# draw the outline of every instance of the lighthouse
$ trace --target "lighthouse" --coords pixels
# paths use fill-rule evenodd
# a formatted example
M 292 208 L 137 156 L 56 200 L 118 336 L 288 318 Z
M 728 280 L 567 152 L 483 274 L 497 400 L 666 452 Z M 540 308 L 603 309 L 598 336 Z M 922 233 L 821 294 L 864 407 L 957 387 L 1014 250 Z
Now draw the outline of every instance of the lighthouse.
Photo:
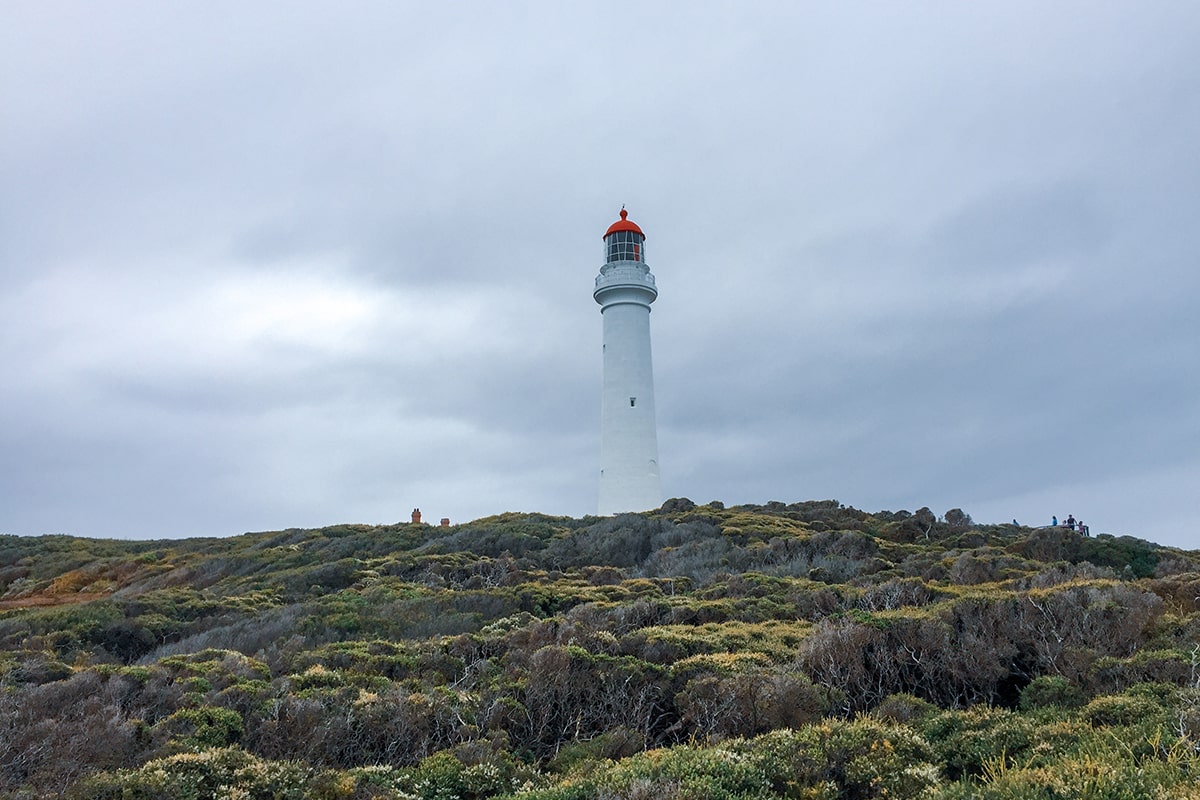
M 619 220 L 610 226 L 603 237 L 605 261 L 595 281 L 594 299 L 601 307 L 603 323 L 603 383 L 601 413 L 601 448 L 598 514 L 605 515 L 658 508 L 662 502 L 658 457 L 650 332 L 650 307 L 658 295 L 654 278 L 646 263 L 645 237 L 639 226 L 628 219 L 628 212 L 622 207 Z

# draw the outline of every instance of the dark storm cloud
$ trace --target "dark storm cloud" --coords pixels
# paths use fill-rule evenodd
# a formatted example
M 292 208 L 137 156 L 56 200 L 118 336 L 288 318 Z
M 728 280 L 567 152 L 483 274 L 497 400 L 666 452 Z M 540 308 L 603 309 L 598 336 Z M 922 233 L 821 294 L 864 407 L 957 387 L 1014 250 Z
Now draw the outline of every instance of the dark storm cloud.
M 597 465 L 600 313 L 590 297 L 603 232 L 623 202 L 643 227 L 661 293 L 652 317 L 665 491 L 732 502 L 834 497 L 866 508 L 963 507 L 983 520 L 1078 515 L 1104 529 L 1195 545 L 1179 525 L 1200 476 L 1196 377 L 1196 198 L 1200 196 L 1200 72 L 1192 54 L 1200 13 L 1164 4 L 1116 8 L 999 4 L 928 11 L 872 6 L 629 7 L 545 4 L 472 4 L 468 10 L 415 5 L 221 4 L 195 8 L 48 3 L 1 10 L 0 245 L 1 531 L 141 536 L 227 534 L 247 529 L 403 518 L 413 506 L 457 520 L 514 508 L 580 515 L 593 509 Z

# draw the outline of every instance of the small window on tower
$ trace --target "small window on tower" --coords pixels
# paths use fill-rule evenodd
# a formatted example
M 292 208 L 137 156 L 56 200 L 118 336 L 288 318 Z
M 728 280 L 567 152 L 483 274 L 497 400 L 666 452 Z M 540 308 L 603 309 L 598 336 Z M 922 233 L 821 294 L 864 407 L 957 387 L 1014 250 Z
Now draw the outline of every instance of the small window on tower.
M 631 408 L 636 406 L 636 397 L 629 397 L 630 403 Z

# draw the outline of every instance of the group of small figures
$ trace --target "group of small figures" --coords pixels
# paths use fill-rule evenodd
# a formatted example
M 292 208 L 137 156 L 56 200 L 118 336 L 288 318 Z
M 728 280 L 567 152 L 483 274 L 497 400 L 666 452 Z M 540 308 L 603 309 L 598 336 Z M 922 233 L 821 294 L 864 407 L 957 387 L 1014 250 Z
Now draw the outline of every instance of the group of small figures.
M 1085 536 L 1090 536 L 1090 529 L 1081 521 L 1076 521 L 1073 515 L 1069 515 L 1067 519 L 1061 523 L 1062 526 L 1074 531 L 1078 532 Z M 1056 527 L 1060 525 L 1057 517 L 1052 515 L 1052 526 Z

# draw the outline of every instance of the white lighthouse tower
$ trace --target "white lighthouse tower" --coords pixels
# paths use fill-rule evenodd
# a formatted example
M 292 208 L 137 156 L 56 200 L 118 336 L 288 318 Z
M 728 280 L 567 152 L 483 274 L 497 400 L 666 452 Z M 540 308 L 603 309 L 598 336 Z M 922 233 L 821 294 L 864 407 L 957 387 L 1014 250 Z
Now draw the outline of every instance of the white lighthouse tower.
M 594 300 L 601 305 L 603 324 L 603 378 L 601 432 L 601 466 L 599 496 L 599 515 L 654 509 L 662 504 L 659 470 L 649 320 L 651 303 L 657 298 L 656 282 L 645 262 L 645 235 L 622 208 L 619 220 L 610 226 L 604 236 L 605 261 L 595 282 Z

